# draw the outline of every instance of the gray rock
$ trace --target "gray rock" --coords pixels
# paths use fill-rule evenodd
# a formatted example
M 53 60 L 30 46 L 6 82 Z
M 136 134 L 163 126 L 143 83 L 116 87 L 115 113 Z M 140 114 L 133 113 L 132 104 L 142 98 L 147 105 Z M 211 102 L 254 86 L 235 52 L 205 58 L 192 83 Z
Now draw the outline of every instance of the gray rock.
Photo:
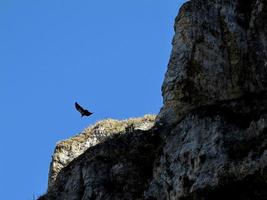
M 87 134 L 82 134 L 71 139 L 58 144 L 54 153 L 50 171 L 48 192 L 38 200 L 177 200 L 222 200 L 227 199 L 250 200 L 267 200 L 267 61 L 267 0 L 191 0 L 183 5 L 175 22 L 175 35 L 173 39 L 173 48 L 162 88 L 164 104 L 154 124 L 154 119 L 125 122 L 107 123 L 94 125 Z
M 149 186 L 144 195 L 145 199 L 155 199 L 159 200 L 166 199 L 172 200 L 177 199 L 237 199 L 242 200 L 267 199 L 267 194 L 266 190 L 267 186 L 267 114 L 259 114 L 266 112 L 266 100 L 267 94 L 263 95 L 257 95 L 210 106 L 201 107 L 186 115 L 184 119 L 172 129 L 166 139 L 166 143 L 163 148 L 163 153 L 159 158 L 158 164 L 154 166 L 153 172 L 153 176 L 150 180 Z M 251 108 L 252 103 L 256 103 L 255 110 L 245 111 Z M 237 104 L 240 110 L 235 110 Z
M 249 92 L 258 92 L 266 89 L 267 85 L 267 61 L 267 28 L 266 24 L 267 14 L 267 6 L 265 0 L 250 0 L 246 1 L 240 0 L 191 0 L 183 5 L 177 18 L 175 24 L 175 35 L 173 39 L 173 47 L 168 67 L 162 88 L 164 105 L 158 117 L 157 121 L 172 124 L 178 121 L 189 111 L 202 105 L 208 105 L 220 101 L 238 98 Z
M 50 187 L 46 195 L 39 198 L 39 200 L 45 199 L 54 200 L 76 200 L 103 199 L 107 200 L 132 199 L 142 199 L 143 191 L 146 185 L 146 180 L 152 176 L 153 162 L 157 153 L 158 146 L 160 146 L 161 140 L 159 135 L 152 134 L 149 130 L 145 131 L 139 129 L 135 129 L 130 132 L 122 134 L 116 134 L 111 138 L 91 147 L 78 157 L 71 162 L 58 173 L 52 187 Z
M 141 118 L 133 118 L 126 120 L 118 121 L 120 120 L 109 119 L 98 122 L 94 125 L 87 128 L 81 133 L 66 140 L 61 141 L 57 143 L 50 165 L 48 187 L 49 190 L 53 185 L 58 173 L 72 161 L 83 153 L 90 147 L 94 146 L 99 143 L 103 142 L 107 139 L 112 137 L 114 135 L 119 134 L 123 134 L 128 131 L 129 133 L 129 126 L 131 129 L 146 130 L 151 128 L 154 124 L 155 116 L 153 115 L 146 115 Z

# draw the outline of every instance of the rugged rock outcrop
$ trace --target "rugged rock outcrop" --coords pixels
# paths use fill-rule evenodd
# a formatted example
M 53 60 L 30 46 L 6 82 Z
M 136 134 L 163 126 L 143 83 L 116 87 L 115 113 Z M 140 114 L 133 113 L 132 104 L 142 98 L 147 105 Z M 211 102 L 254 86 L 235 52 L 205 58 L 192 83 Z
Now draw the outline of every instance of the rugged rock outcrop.
M 175 24 L 175 35 L 173 39 L 173 48 L 168 68 L 162 88 L 163 94 L 164 105 L 158 117 L 166 123 L 175 123 L 181 119 L 184 114 L 199 106 L 213 104 L 219 101 L 228 100 L 238 98 L 250 92 L 258 92 L 266 89 L 267 85 L 267 34 L 267 24 L 266 26 L 267 13 L 266 0 L 249 0 L 245 1 L 241 0 L 192 0 L 183 5 L 177 18 Z
M 149 181 L 149 185 L 145 192 L 146 199 L 203 199 L 207 200 L 220 199 L 257 200 L 267 198 L 267 117 L 266 111 L 267 101 L 267 93 L 255 94 L 247 95 L 239 99 L 224 102 L 195 109 L 184 117 L 168 134 L 163 148 L 163 152 L 159 159 L 158 163 L 154 165 L 153 176 Z
M 58 173 L 65 167 L 74 159 L 83 153 L 90 147 L 97 145 L 98 143 L 102 143 L 106 140 L 112 138 L 113 135 L 123 134 L 126 132 L 131 132 L 135 130 L 139 130 L 144 131 L 149 129 L 153 127 L 155 119 L 155 115 L 146 115 L 141 118 L 133 118 L 126 120 L 121 121 L 112 119 L 108 119 L 103 121 L 98 122 L 94 125 L 89 127 L 79 134 L 69 139 L 58 142 L 55 149 L 50 166 L 48 186 L 49 189 L 53 187 L 54 182 L 57 177 Z
M 175 35 L 173 39 L 173 49 L 162 89 L 164 104 L 153 127 L 154 119 L 149 120 L 147 128 L 135 128 L 134 123 L 120 125 L 119 131 L 108 130 L 107 132 L 91 131 L 59 144 L 56 149 L 51 166 L 49 188 L 46 194 L 39 198 L 49 200 L 122 200 L 126 199 L 163 200 L 206 200 L 219 199 L 267 200 L 267 42 L 267 0 L 191 0 L 183 5 L 175 22 Z M 100 123 L 93 130 L 102 130 L 104 125 Z M 113 125 L 108 124 L 105 129 Z

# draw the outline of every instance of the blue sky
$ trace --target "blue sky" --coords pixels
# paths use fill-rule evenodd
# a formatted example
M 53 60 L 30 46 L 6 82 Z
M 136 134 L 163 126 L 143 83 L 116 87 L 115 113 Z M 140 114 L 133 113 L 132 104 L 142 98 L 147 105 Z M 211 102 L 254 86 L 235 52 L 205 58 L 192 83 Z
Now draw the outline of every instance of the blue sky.
M 1 140 L 0 151 L 1 155 L 0 170 L 0 195 L 3 200 L 30 200 L 46 192 L 49 165 L 54 148 L 57 141 L 71 137 L 97 121 L 108 118 L 121 119 L 142 116 L 148 113 L 157 113 L 162 105 L 161 87 L 170 54 L 174 20 L 183 1 L 177 0 L 112 0 L 81 0 L 77 1 L 69 0 L 0 0 L 0 90 L 1 94 L 0 115 L 1 124 L 0 128 Z M 74 108 L 75 100 L 94 113 L 90 118 L 81 118 L 79 114 Z

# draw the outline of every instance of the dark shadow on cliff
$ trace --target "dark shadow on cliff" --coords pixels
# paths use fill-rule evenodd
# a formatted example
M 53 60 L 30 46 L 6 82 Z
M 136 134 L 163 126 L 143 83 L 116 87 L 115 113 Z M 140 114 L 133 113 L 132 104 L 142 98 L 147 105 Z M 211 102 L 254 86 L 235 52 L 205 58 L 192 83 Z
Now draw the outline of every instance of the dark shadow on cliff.
M 255 93 L 257 92 L 250 93 L 248 92 L 240 98 L 218 102 L 211 105 L 202 106 L 197 108 L 192 111 L 192 114 L 198 115 L 198 116 L 203 118 L 208 117 L 219 115 L 223 117 L 226 121 L 235 125 L 241 129 L 247 129 L 251 121 L 255 121 L 259 119 L 261 115 L 267 113 L 267 91 L 262 91 Z
M 217 187 L 213 188 L 212 187 L 203 189 L 203 190 L 195 192 L 186 197 L 180 199 L 183 200 L 196 200 L 200 199 L 207 200 L 225 200 L 227 199 L 232 200 L 230 199 L 237 200 L 266 200 L 267 198 L 267 189 L 266 191 L 267 186 L 266 177 L 262 177 L 260 173 L 256 173 L 252 175 L 249 175 L 242 180 L 237 180 L 236 176 L 232 178 L 228 177 L 220 183 Z

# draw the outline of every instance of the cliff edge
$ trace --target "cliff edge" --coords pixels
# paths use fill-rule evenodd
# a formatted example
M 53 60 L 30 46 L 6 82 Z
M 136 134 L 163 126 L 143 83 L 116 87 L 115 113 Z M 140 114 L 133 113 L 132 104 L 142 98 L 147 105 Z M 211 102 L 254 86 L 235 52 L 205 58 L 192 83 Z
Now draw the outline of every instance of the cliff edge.
M 57 145 L 51 164 L 48 191 L 39 200 L 147 200 L 211 200 L 215 199 L 262 200 L 267 199 L 267 45 L 267 0 L 192 0 L 185 3 L 181 8 L 175 22 L 175 35 L 172 42 L 173 48 L 162 88 L 164 105 L 157 117 L 150 117 L 130 122 L 117 122 L 118 126 L 114 130 L 111 124 L 100 122 L 90 129 L 90 134 L 82 134 Z

